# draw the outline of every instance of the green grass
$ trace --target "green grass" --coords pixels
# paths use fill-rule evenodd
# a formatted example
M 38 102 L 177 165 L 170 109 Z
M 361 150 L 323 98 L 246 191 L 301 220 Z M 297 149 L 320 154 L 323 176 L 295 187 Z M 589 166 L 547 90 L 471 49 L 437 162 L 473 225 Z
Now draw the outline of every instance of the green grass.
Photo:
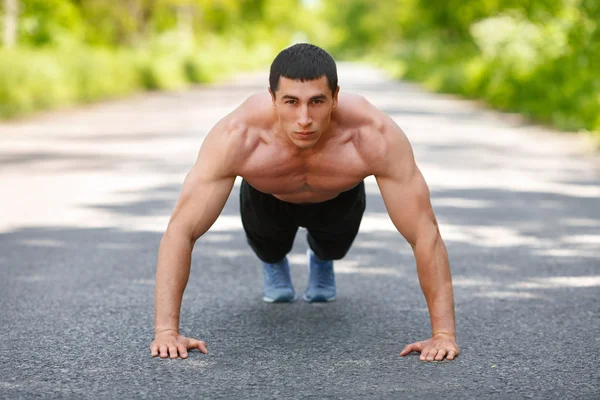
M 32 49 L 28 48 L 0 49 L 0 117 L 5 119 L 23 116 L 37 111 L 125 96 L 142 90 L 171 90 L 184 88 L 192 84 L 214 81 L 241 70 L 246 70 L 265 64 L 274 56 L 276 49 L 266 45 L 260 47 L 250 48 L 234 42 L 227 42 L 219 38 L 207 38 L 201 47 L 193 43 L 178 42 L 174 37 L 164 37 L 134 49 L 106 49 L 86 47 Z

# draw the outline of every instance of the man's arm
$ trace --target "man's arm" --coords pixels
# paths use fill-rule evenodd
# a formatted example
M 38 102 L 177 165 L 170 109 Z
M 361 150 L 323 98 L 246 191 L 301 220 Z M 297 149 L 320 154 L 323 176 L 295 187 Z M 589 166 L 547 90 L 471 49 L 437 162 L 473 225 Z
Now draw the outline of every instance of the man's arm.
M 210 228 L 220 214 L 232 189 L 236 176 L 231 173 L 232 167 L 228 162 L 227 147 L 231 142 L 226 133 L 212 131 L 205 140 L 200 150 L 197 161 L 186 177 L 181 194 L 160 244 L 158 257 L 155 292 L 155 340 L 151 346 L 152 355 L 156 356 L 160 351 L 161 357 L 167 357 L 167 350 L 174 359 L 179 353 L 183 358 L 187 356 L 187 349 L 197 348 L 206 353 L 205 343 L 179 336 L 179 319 L 182 297 L 189 278 L 192 250 L 196 240 Z
M 411 246 L 415 255 L 419 281 L 428 305 L 432 328 L 432 339 L 408 345 L 400 355 L 405 355 L 413 351 L 421 351 L 421 360 L 441 360 L 446 356 L 451 359 L 460 352 L 456 343 L 456 335 L 454 305 L 452 283 L 447 252 L 439 231 L 438 225 L 431 205 L 429 188 L 415 162 L 411 146 L 403 131 L 390 119 L 385 125 L 384 137 L 386 144 L 386 151 L 380 166 L 380 170 L 376 177 L 387 210 L 394 225 Z

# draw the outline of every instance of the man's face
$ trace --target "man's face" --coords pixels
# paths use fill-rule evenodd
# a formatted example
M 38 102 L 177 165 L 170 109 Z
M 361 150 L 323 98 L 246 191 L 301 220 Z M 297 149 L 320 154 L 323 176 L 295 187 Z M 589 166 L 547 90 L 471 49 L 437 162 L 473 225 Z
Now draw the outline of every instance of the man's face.
M 313 147 L 329 126 L 332 112 L 337 106 L 337 97 L 339 90 L 332 94 L 326 77 L 322 75 L 319 79 L 303 82 L 282 77 L 279 82 L 279 86 L 275 94 L 271 93 L 273 100 L 273 106 L 277 113 L 279 122 L 282 130 L 297 147 L 304 149 Z

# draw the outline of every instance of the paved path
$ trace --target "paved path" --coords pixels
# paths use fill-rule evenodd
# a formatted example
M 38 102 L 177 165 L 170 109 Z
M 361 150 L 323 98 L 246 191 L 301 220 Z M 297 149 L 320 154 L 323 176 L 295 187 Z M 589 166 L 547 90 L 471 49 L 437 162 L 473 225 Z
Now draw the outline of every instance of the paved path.
M 411 139 L 418 162 L 430 186 L 433 202 L 450 255 L 455 291 L 460 356 L 454 362 L 422 363 L 416 353 L 403 359 L 398 354 L 407 343 L 429 337 L 430 329 L 425 300 L 419 288 L 412 251 L 390 223 L 374 182 L 368 180 L 368 208 L 358 239 L 346 259 L 337 263 L 338 301 L 327 305 L 268 305 L 261 302 L 262 274 L 256 259 L 245 243 L 238 214 L 237 185 L 218 223 L 196 245 L 191 276 L 182 310 L 182 332 L 208 341 L 209 355 L 193 352 L 187 360 L 152 359 L 149 350 L 153 326 L 153 288 L 157 247 L 184 178 L 209 127 L 252 92 L 267 89 L 267 75 L 252 75 L 233 82 L 180 93 L 156 94 L 42 115 L 30 120 L 0 126 L 0 398 L 315 398 L 395 399 L 400 398 L 538 398 L 542 399 L 600 398 L 600 157 L 587 152 L 581 140 L 556 134 L 477 107 L 473 103 L 425 93 L 411 84 L 392 82 L 365 66 L 341 65 L 341 90 L 358 91 L 395 118 Z M 293 278 L 299 292 L 306 286 L 305 237 L 300 231 L 291 257 Z

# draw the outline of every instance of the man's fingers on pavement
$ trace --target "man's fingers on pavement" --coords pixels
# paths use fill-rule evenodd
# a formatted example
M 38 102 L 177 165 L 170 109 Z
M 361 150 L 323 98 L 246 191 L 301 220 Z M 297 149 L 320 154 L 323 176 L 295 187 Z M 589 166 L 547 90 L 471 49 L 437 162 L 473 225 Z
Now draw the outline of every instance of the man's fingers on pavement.
M 174 345 L 170 345 L 169 348 L 170 357 L 173 358 L 177 358 L 178 356 L 177 347 Z
M 205 354 L 208 354 L 208 352 L 206 344 L 204 341 L 200 341 L 198 347 L 201 352 Z
M 412 345 L 407 345 L 402 351 L 400 354 L 402 356 L 404 356 L 408 354 L 413 351 L 412 349 Z
M 431 348 L 425 348 L 421 353 L 420 360 L 423 361 L 427 360 L 428 356 L 429 358 L 429 353 L 435 349 Z
M 165 358 L 168 357 L 167 348 L 167 346 L 165 345 L 161 345 L 159 349 L 160 351 L 160 356 L 161 358 Z
M 451 350 L 448 352 L 447 359 L 450 360 L 454 359 L 455 355 L 455 351 L 453 350 Z
M 195 339 L 190 339 L 188 346 L 188 349 L 195 349 L 195 348 L 199 349 L 202 353 L 207 354 L 208 354 L 206 343 L 203 341 L 199 341 Z
M 406 346 L 400 354 L 402 356 L 404 356 L 414 351 L 416 352 L 420 352 L 421 350 L 420 342 L 416 342 L 418 343 L 413 343 Z
M 444 357 L 446 354 L 446 350 L 442 349 L 440 349 L 437 354 L 435 358 L 436 361 L 442 361 Z
M 427 361 L 433 361 L 438 351 L 438 349 L 433 348 L 432 350 L 431 348 L 427 357 Z
M 178 350 L 181 358 L 187 358 L 188 354 L 187 351 L 186 346 L 182 344 L 178 344 L 177 347 Z
M 151 347 L 151 353 L 153 357 L 156 357 L 158 354 L 158 346 L 156 344 L 152 344 Z

